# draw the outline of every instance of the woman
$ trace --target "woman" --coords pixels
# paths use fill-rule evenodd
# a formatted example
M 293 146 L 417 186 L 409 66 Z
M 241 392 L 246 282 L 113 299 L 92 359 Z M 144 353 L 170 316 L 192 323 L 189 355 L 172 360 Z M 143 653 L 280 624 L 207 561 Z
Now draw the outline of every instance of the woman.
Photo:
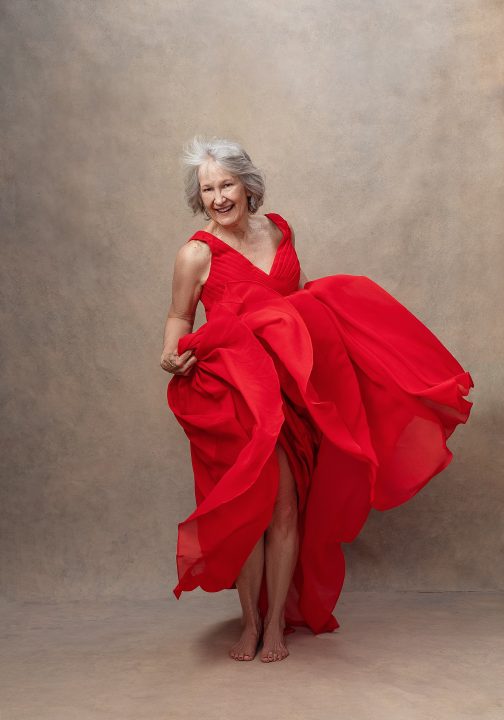
M 195 482 L 196 509 L 178 528 L 176 597 L 198 586 L 210 592 L 237 587 L 242 609 L 242 634 L 229 653 L 235 660 L 252 660 L 262 639 L 261 661 L 283 660 L 288 654 L 284 636 L 298 626 L 308 626 L 313 633 L 330 632 L 339 626 L 332 613 L 342 588 L 345 570 L 341 542 L 350 542 L 358 535 L 372 506 L 383 511 L 407 501 L 450 462 L 452 455 L 445 442 L 458 424 L 467 422 L 472 403 L 464 399 L 473 385 L 472 377 L 420 321 L 376 283 L 363 276 L 335 275 L 308 281 L 299 266 L 292 227 L 277 213 L 257 214 L 265 192 L 263 176 L 239 143 L 216 138 L 209 141 L 196 136 L 186 150 L 186 199 L 195 214 L 203 211 L 209 223 L 190 237 L 178 250 L 174 267 L 171 302 L 165 328 L 161 367 L 174 375 L 168 385 L 167 402 L 189 438 Z M 201 299 L 208 321 L 193 333 L 196 305 Z

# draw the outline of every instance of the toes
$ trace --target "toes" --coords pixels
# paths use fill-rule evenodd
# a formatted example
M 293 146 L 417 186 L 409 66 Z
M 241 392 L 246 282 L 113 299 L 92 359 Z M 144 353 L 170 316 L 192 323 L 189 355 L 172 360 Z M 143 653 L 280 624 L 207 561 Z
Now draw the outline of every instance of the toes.
M 253 659 L 254 655 L 250 653 L 245 653 L 242 651 L 234 650 L 230 650 L 228 654 L 233 659 L 237 661 L 249 660 L 247 661 L 249 661 Z
M 283 660 L 285 658 L 290 654 L 286 647 L 282 647 L 277 650 L 273 651 L 269 651 L 261 655 L 261 660 L 264 662 L 271 662 Z
M 271 662 L 278 661 L 282 660 L 289 655 L 289 651 L 288 651 L 286 646 L 280 645 L 274 650 L 264 651 L 261 655 L 261 660 L 264 662 Z

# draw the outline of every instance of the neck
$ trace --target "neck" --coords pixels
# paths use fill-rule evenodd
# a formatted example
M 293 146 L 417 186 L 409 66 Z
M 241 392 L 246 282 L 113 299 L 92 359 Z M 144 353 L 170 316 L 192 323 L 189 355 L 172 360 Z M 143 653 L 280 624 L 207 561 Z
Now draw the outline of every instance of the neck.
M 231 237 L 240 243 L 246 243 L 248 238 L 252 233 L 252 226 L 248 212 L 236 222 L 232 224 L 224 226 L 212 220 L 212 229 L 209 231 L 214 234 L 221 235 L 225 237 Z

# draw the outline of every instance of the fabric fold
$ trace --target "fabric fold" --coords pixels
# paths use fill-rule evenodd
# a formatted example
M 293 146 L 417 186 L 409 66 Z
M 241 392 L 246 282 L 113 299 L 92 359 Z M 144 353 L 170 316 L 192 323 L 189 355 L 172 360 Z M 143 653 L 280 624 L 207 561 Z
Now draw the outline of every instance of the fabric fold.
M 198 360 L 189 376 L 172 376 L 167 389 L 168 404 L 190 440 L 197 508 L 178 528 L 176 597 L 198 586 L 211 592 L 234 587 L 240 569 L 271 520 L 278 486 L 277 443 L 285 449 L 298 491 L 300 550 L 286 604 L 286 621 L 290 629 L 301 624 L 316 632 L 330 632 L 339 626 L 333 612 L 344 582 L 345 564 L 340 543 L 353 541 L 363 526 L 372 507 L 383 511 L 407 501 L 451 461 L 452 454 L 445 442 L 458 424 L 467 422 L 472 403 L 464 398 L 474 385 L 471 377 L 428 328 L 385 290 L 365 276 L 336 275 L 309 281 L 301 290 L 285 295 L 256 281 L 229 281 L 204 325 L 179 340 L 178 353 L 192 347 Z M 267 594 L 263 577 L 260 601 L 261 615 L 267 612 Z

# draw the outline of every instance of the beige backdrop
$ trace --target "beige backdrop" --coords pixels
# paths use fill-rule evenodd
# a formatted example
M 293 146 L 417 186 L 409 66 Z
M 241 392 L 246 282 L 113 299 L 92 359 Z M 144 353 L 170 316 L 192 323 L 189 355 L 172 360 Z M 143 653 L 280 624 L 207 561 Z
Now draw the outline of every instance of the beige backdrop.
M 504 11 L 502 1 L 406 2 L 400 0 L 351 3 L 335 0 L 172 1 L 168 0 L 3 0 L 0 31 L 3 135 L 2 216 L 3 370 L 2 587 L 5 597 L 33 600 L 107 596 L 150 597 L 170 595 L 174 585 L 177 524 L 194 509 L 188 442 L 166 404 L 167 375 L 159 367 L 163 326 L 169 302 L 173 259 L 178 248 L 203 222 L 184 207 L 179 157 L 182 144 L 195 133 L 227 135 L 242 141 L 267 178 L 267 198 L 261 211 L 279 211 L 296 229 L 298 254 L 309 278 L 338 273 L 366 274 L 392 293 L 431 328 L 474 377 L 473 415 L 449 440 L 455 461 L 408 504 L 387 513 L 373 512 L 357 542 L 345 548 L 348 565 L 346 589 L 451 590 L 503 588 L 501 549 L 503 335 L 502 331 L 503 223 L 503 63 Z

